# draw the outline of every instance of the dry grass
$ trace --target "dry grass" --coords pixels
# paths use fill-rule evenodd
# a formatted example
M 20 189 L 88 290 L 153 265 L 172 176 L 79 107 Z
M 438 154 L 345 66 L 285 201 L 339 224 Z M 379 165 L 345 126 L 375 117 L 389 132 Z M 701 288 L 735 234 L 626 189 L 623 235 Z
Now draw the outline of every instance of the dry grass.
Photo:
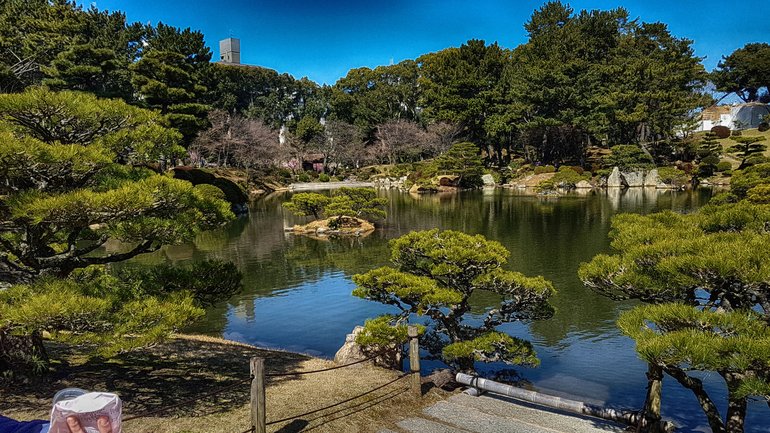
M 54 374 L 25 384 L 3 385 L 0 389 L 0 413 L 19 419 L 46 419 L 49 414 L 52 394 L 58 389 L 73 386 L 94 390 L 104 390 L 118 393 L 124 401 L 124 418 L 156 409 L 187 399 L 196 399 L 193 403 L 153 416 L 126 422 L 123 429 L 128 433 L 238 433 L 247 430 L 250 424 L 248 407 L 249 383 L 244 383 L 225 393 L 205 398 L 196 398 L 203 394 L 248 378 L 248 359 L 253 356 L 265 357 L 267 373 L 293 373 L 334 366 L 333 362 L 290 352 L 262 350 L 251 346 L 207 337 L 180 336 L 164 344 L 122 356 L 109 362 L 79 359 L 68 347 L 52 347 L 66 361 L 56 367 Z M 364 397 L 316 414 L 270 426 L 268 432 L 375 432 L 384 427 L 392 427 L 396 421 L 419 412 L 424 407 L 445 397 L 447 393 L 432 388 L 419 400 L 409 392 L 406 377 Z M 350 398 L 393 380 L 400 373 L 362 364 L 323 373 L 267 378 L 267 414 L 268 422 L 302 413 Z

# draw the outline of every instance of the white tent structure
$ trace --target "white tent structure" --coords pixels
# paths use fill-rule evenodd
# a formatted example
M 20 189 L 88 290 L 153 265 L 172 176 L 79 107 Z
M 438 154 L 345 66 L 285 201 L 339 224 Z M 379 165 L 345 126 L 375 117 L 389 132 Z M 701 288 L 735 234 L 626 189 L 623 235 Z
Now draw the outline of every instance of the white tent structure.
M 700 131 L 708 131 L 715 126 L 725 126 L 733 130 L 740 130 L 757 128 L 770 114 L 770 105 L 756 102 L 742 104 L 715 106 L 704 109 L 697 130 Z

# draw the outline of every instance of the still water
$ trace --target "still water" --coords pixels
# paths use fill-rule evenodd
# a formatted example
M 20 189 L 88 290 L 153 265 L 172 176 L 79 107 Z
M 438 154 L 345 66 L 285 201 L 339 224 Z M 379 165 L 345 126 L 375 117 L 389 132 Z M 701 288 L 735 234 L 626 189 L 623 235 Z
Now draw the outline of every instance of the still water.
M 337 239 L 322 241 L 283 232 L 283 228 L 300 221 L 280 207 L 290 194 L 274 194 L 254 202 L 248 216 L 219 231 L 203 234 L 191 244 L 169 247 L 140 260 L 147 263 L 163 261 L 183 262 L 215 258 L 234 261 L 244 274 L 244 292 L 208 310 L 205 320 L 191 330 L 260 345 L 332 357 L 352 328 L 379 314 L 393 311 L 387 306 L 353 297 L 351 276 L 388 263 L 388 240 L 414 230 L 441 228 L 481 234 L 500 242 L 511 251 L 510 268 L 531 275 L 542 275 L 553 282 L 558 292 L 551 301 L 557 312 L 551 320 L 527 324 L 506 324 L 499 329 L 533 341 L 542 363 L 538 368 L 517 368 L 515 373 L 541 391 L 596 403 L 638 408 L 644 403 L 646 365 L 637 359 L 632 341 L 619 333 L 614 324 L 619 313 L 634 304 L 613 302 L 583 287 L 576 275 L 579 264 L 609 249 L 608 232 L 612 215 L 623 212 L 647 213 L 667 209 L 689 213 L 707 202 L 712 192 L 706 189 L 686 192 L 661 191 L 637 188 L 624 191 L 594 192 L 555 199 L 522 195 L 510 190 L 471 191 L 458 194 L 415 197 L 395 191 L 381 193 L 390 200 L 388 217 L 372 235 L 359 239 Z M 708 431 L 707 424 L 692 394 L 669 379 L 664 381 L 664 415 L 677 421 L 685 431 Z M 749 407 L 748 432 L 770 432 L 770 412 L 765 403 L 753 402 Z M 724 392 L 719 379 L 704 375 L 708 390 L 720 395 L 720 406 L 724 405 Z M 481 296 L 473 298 L 474 314 L 480 317 L 495 301 Z M 479 372 L 490 375 L 512 369 L 502 364 L 478 365 Z

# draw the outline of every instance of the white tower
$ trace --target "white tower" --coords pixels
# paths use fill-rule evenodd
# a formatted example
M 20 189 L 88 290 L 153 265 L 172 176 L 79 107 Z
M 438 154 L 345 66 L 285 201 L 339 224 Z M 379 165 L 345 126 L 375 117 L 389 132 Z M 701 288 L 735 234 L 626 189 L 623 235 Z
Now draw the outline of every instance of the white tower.
M 233 64 L 240 64 L 240 39 L 230 37 L 219 42 L 220 57 L 220 61 L 224 63 Z

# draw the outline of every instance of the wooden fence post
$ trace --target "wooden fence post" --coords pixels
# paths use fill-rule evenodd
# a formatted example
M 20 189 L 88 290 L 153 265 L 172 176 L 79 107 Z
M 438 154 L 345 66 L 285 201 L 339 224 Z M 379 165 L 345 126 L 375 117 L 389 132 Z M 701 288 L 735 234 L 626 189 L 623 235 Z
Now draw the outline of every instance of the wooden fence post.
M 418 337 L 418 329 L 416 326 L 408 325 L 409 349 L 411 381 L 411 386 L 416 396 L 421 397 L 422 395 L 420 372 L 419 342 Z
M 250 361 L 250 372 L 252 379 L 250 397 L 250 404 L 252 432 L 257 433 L 266 433 L 266 415 L 265 392 L 265 383 L 264 360 L 263 358 L 252 357 Z

